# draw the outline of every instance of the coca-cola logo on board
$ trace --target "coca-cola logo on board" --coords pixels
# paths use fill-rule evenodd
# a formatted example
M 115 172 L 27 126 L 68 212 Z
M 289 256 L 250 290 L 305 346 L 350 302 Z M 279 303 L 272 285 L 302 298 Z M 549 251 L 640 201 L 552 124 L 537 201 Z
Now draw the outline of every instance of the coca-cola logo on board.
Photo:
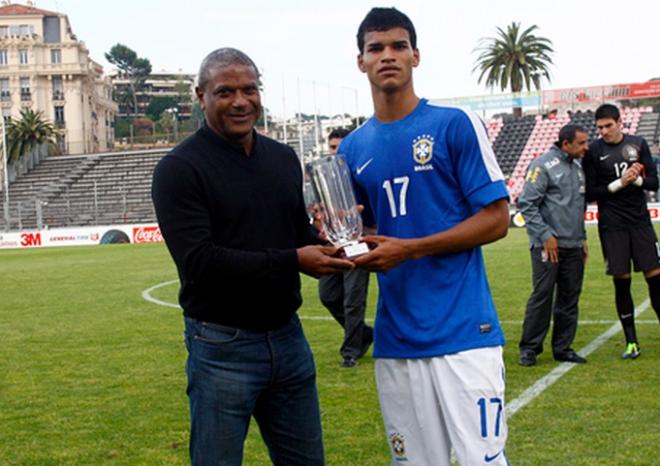
M 133 227 L 133 243 L 148 243 L 163 242 L 162 235 L 158 226 L 147 226 L 143 227 Z

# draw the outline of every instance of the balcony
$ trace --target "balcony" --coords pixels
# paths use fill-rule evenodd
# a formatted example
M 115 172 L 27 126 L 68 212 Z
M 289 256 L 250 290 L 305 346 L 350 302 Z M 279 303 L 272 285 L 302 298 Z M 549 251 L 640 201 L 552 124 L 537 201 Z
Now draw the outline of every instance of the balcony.
M 87 75 L 89 71 L 88 68 L 81 63 L 46 63 L 44 64 L 40 64 L 35 70 L 36 74 L 41 76 L 56 75 L 65 75 L 69 74 L 74 75 Z
M 65 121 L 63 120 L 55 120 L 55 124 L 56 128 L 60 129 L 64 129 L 65 127 Z
M 21 101 L 32 101 L 31 94 L 29 91 L 22 91 L 21 94 Z
M 55 101 L 61 101 L 65 100 L 64 97 L 64 93 L 65 92 L 56 90 L 57 91 L 53 91 L 53 94 L 52 99 Z
M 11 95 L 10 91 L 0 91 L 0 101 L 5 102 L 11 101 Z

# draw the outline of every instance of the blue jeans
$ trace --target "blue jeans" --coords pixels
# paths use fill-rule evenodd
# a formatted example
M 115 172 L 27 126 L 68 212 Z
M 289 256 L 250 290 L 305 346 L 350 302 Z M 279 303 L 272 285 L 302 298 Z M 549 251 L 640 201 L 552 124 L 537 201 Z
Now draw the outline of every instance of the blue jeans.
M 185 318 L 185 339 L 188 352 L 187 371 L 191 419 L 190 453 L 192 466 L 242 465 L 244 443 L 251 417 L 255 418 L 274 465 L 293 465 L 308 466 L 325 464 L 314 360 L 298 318 L 295 314 L 289 323 L 276 331 L 262 332 L 248 331 Z

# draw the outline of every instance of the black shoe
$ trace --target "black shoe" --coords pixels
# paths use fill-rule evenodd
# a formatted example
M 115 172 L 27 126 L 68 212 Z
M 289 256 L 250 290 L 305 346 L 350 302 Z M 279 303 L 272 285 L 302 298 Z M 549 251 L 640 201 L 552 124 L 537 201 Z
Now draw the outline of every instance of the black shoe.
M 342 368 L 352 368 L 357 366 L 358 365 L 358 361 L 354 358 L 350 357 L 344 357 L 340 365 L 341 365 Z
M 533 366 L 536 364 L 536 354 L 533 352 L 529 351 L 525 351 L 520 354 L 519 364 L 526 367 Z
M 554 359 L 557 361 L 574 363 L 579 364 L 583 364 L 587 362 L 587 360 L 573 351 L 571 351 L 566 353 L 554 355 Z

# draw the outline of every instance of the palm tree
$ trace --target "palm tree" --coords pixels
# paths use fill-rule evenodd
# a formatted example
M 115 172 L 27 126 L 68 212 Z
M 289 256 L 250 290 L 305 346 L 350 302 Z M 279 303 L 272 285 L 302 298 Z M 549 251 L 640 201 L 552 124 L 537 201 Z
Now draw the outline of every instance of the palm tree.
M 15 161 L 34 150 L 37 147 L 46 143 L 51 154 L 59 151 L 57 144 L 57 137 L 59 133 L 54 124 L 43 119 L 43 114 L 40 110 L 36 112 L 29 108 L 23 108 L 20 112 L 20 119 L 17 120 L 11 119 L 7 126 L 7 138 L 8 162 Z
M 533 34 L 538 28 L 535 24 L 521 32 L 521 23 L 512 22 L 505 31 L 501 28 L 497 27 L 498 37 L 482 38 L 479 46 L 475 50 L 481 52 L 475 63 L 473 72 L 477 70 L 481 72 L 478 79 L 479 84 L 485 76 L 485 84 L 492 89 L 498 85 L 503 92 L 508 86 L 513 93 L 522 92 L 523 86 L 531 91 L 531 82 L 538 91 L 541 86 L 541 78 L 545 77 L 550 83 L 550 77 L 548 66 L 553 63 L 551 56 L 554 51 L 550 40 Z M 521 116 L 523 110 L 519 107 L 513 107 L 514 116 Z

